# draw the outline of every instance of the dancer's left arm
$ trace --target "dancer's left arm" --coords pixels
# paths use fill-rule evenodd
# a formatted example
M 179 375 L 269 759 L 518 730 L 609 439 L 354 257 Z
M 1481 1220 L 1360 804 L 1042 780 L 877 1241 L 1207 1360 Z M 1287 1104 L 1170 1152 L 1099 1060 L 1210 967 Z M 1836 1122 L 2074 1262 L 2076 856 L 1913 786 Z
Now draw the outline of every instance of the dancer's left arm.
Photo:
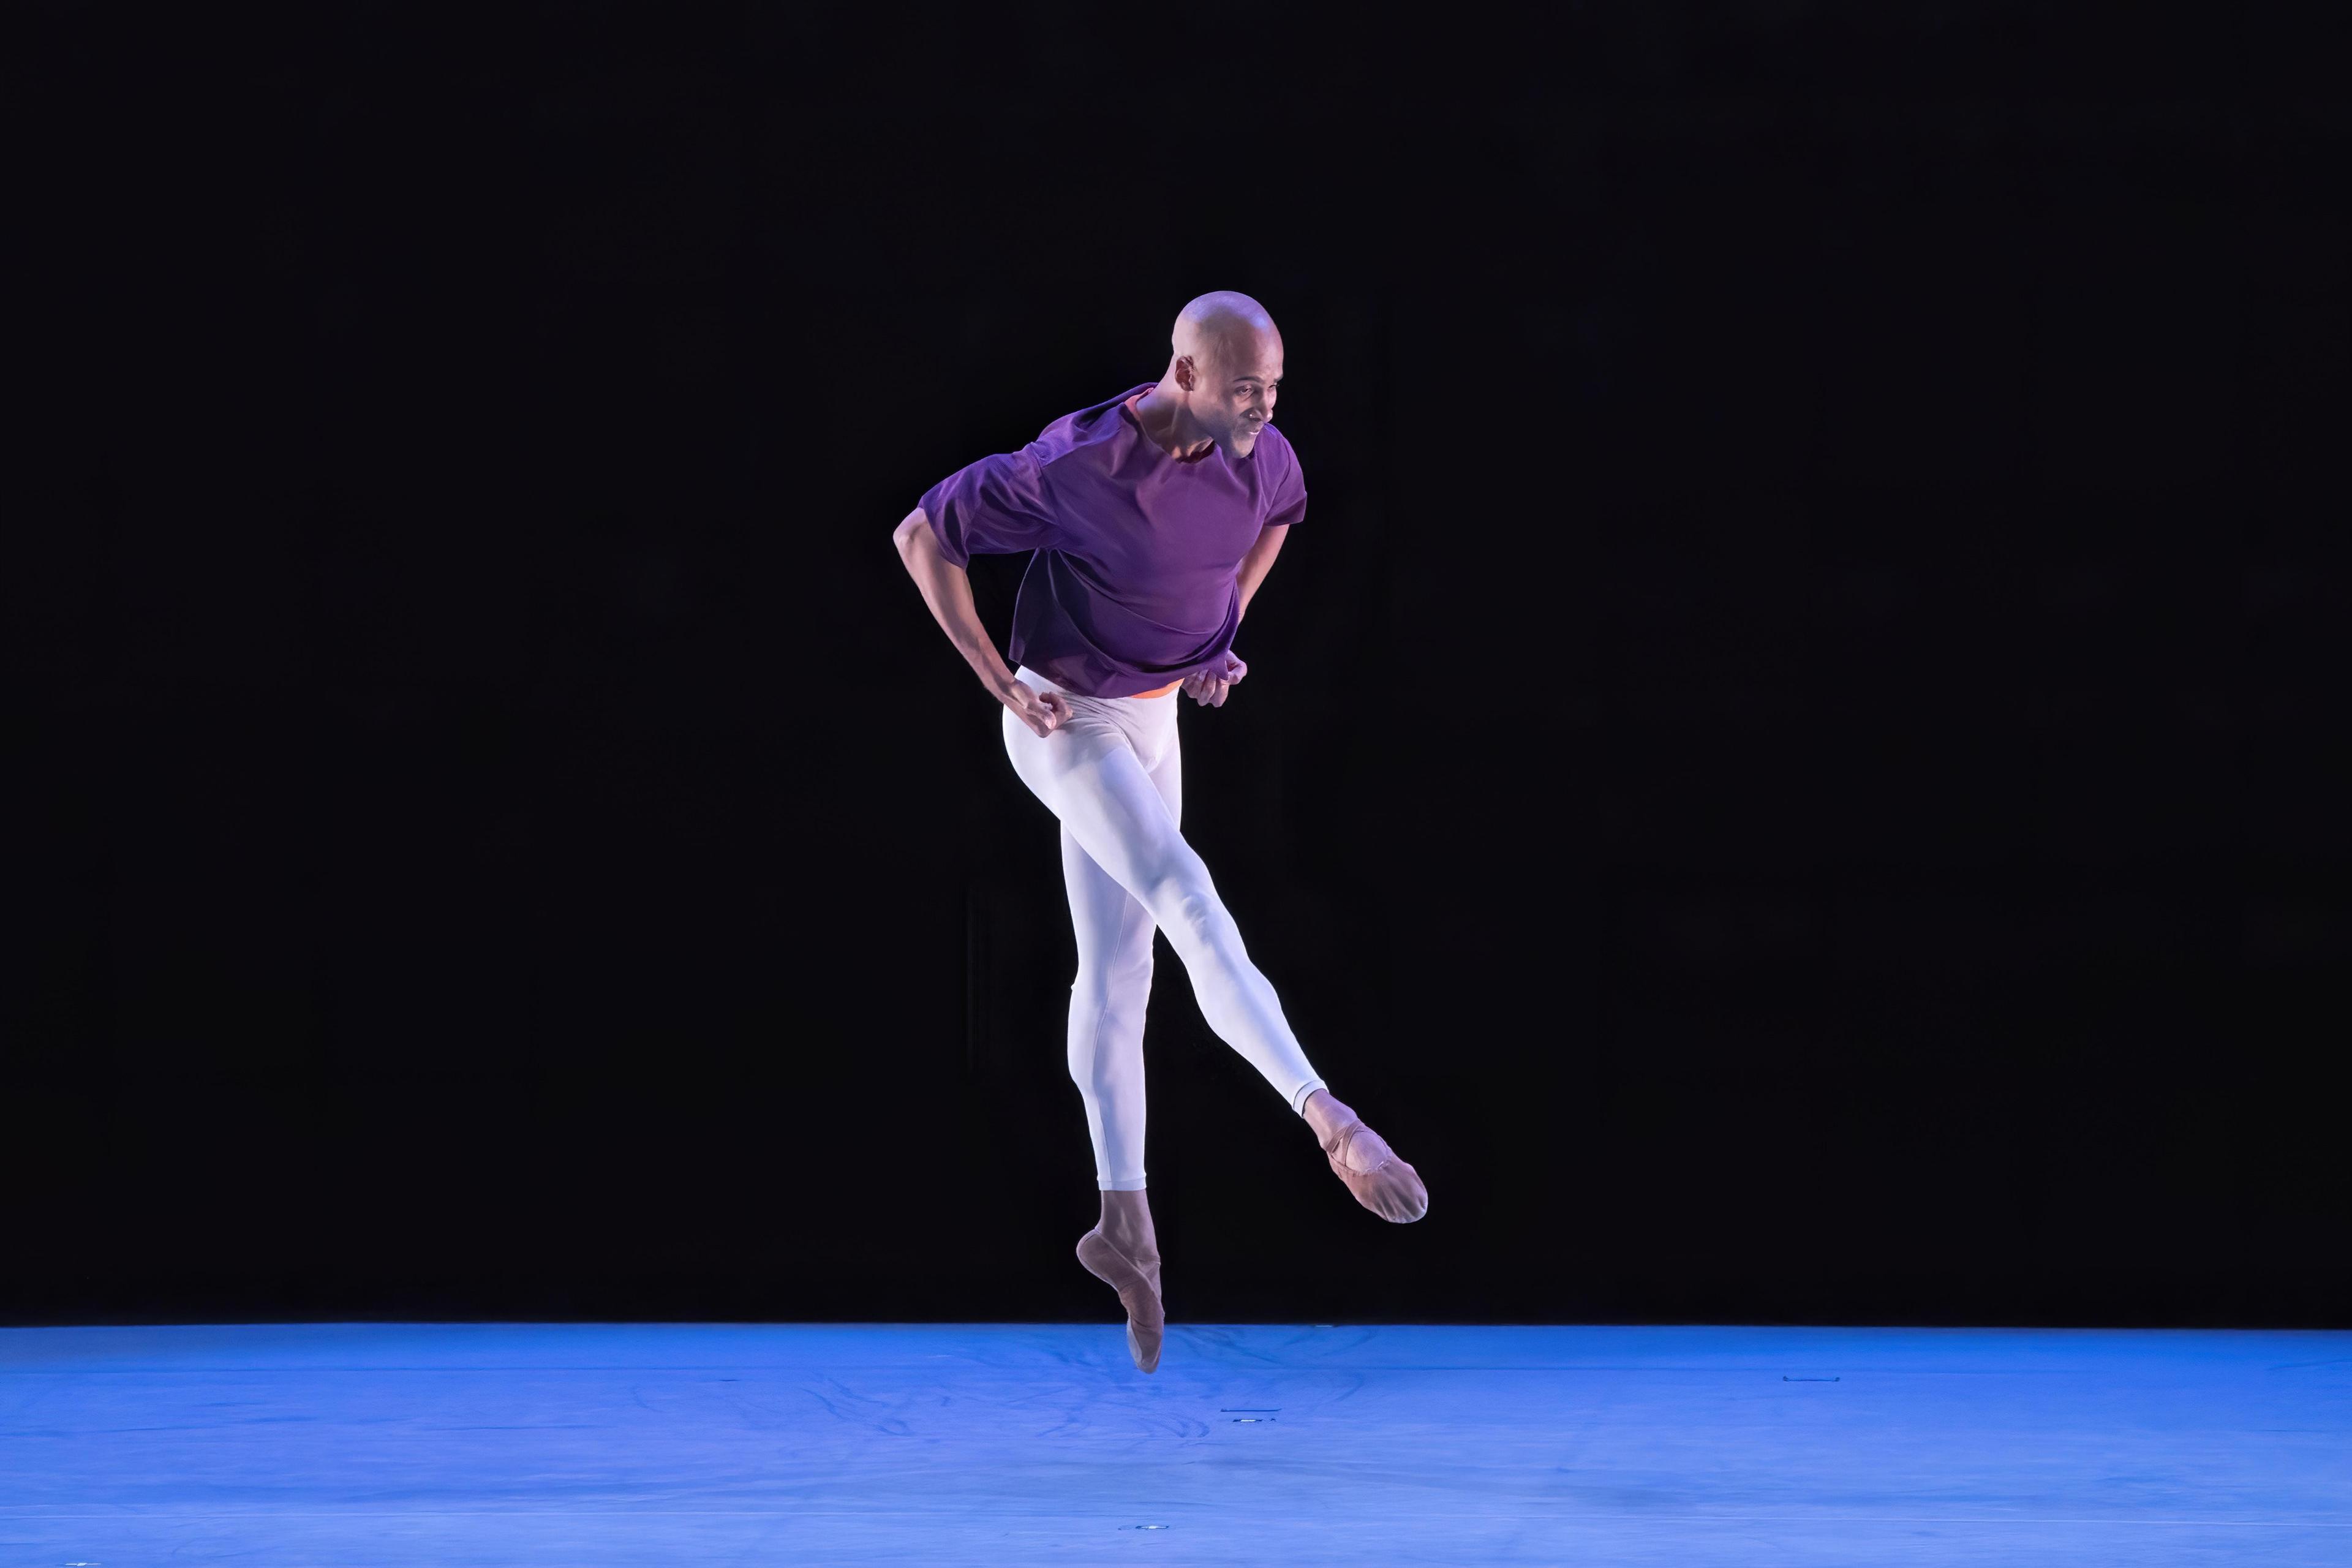
M 1240 616 L 1245 616 L 1249 601 L 1270 568 L 1288 531 L 1288 524 L 1265 527 L 1244 558 L 1237 572 L 1240 599 Z M 1185 679 L 1183 690 L 1203 705 L 1221 707 L 1229 689 L 1246 674 L 1247 664 L 1228 650 L 1225 674 L 1222 678 L 1199 673 Z

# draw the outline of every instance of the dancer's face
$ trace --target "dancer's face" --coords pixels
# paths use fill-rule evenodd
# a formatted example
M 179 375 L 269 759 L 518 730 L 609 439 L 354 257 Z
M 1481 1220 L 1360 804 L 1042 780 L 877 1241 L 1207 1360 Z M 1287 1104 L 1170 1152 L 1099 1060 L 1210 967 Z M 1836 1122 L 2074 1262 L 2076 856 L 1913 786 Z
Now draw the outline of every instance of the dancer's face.
M 1195 421 L 1232 458 L 1246 458 L 1252 452 L 1259 434 L 1272 419 L 1283 374 L 1283 350 L 1278 333 L 1265 331 L 1240 336 L 1223 344 L 1196 367 L 1196 384 L 1190 388 L 1189 409 Z

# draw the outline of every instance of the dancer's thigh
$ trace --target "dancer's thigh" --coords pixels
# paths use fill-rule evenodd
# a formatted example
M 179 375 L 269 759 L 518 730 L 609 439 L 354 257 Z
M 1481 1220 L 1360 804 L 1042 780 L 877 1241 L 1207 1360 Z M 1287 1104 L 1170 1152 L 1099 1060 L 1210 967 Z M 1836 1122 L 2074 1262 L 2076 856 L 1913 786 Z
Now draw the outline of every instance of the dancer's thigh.
M 1124 973 L 1149 952 L 1156 926 L 1148 910 L 1096 863 L 1065 823 L 1059 831 L 1065 882 L 1081 966 L 1102 964 L 1107 974 Z
M 1093 958 L 1122 972 L 1139 963 L 1150 949 L 1157 924 L 1144 905 L 1118 883 L 1085 849 L 1066 822 L 1059 828 L 1065 881 L 1082 963 Z M 1181 827 L 1181 781 L 1180 755 L 1172 743 L 1146 775 L 1169 809 L 1170 818 Z
M 1148 904 L 1152 889 L 1192 858 L 1168 803 L 1130 747 L 1088 733 L 1066 734 L 1059 730 L 1026 751 L 1025 780 L 1054 812 L 1086 854 L 1125 891 Z
M 1084 712 L 1066 721 L 1048 735 L 1040 737 L 1007 708 L 1001 718 L 1004 747 L 1016 773 L 1027 788 L 1059 818 L 1066 819 L 1066 804 L 1072 775 L 1107 752 L 1122 750 L 1133 760 L 1132 744 L 1118 727 L 1097 715 Z
M 1164 756 L 1149 773 L 1152 784 L 1167 806 L 1171 820 L 1181 831 L 1182 797 L 1181 760 L 1181 747 L 1171 739 Z

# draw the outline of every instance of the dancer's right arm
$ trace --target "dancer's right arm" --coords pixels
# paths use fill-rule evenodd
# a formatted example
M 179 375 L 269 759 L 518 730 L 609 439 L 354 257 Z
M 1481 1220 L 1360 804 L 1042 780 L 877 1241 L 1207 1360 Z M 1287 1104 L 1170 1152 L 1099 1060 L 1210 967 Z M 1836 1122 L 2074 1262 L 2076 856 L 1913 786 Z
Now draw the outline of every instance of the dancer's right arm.
M 955 647 L 991 693 L 1041 737 L 1047 734 L 1070 714 L 1066 700 L 1058 692 L 1039 693 L 1017 679 L 1001 658 L 977 615 L 966 569 L 949 562 L 939 550 L 937 539 L 919 505 L 896 528 L 893 542 L 929 609 Z

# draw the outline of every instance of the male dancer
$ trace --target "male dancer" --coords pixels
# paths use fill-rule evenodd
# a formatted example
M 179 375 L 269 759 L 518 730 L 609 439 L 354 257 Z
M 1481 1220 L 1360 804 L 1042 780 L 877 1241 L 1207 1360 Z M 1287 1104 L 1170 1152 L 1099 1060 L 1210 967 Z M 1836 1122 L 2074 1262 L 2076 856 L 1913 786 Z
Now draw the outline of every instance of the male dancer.
M 945 633 L 1003 709 L 1003 742 L 1018 777 L 1055 815 L 1078 957 L 1069 1016 L 1067 1063 L 1085 1106 L 1101 1194 L 1101 1220 L 1078 1241 L 1078 1260 L 1119 1293 L 1137 1367 L 1155 1371 L 1164 1332 L 1158 1250 L 1145 1191 L 1142 1036 L 1155 928 L 1167 931 L 1211 1028 L 1250 1062 L 1312 1127 L 1331 1167 L 1364 1206 L 1393 1223 L 1419 1219 L 1428 1205 L 1421 1178 L 1316 1076 L 1198 857 L 1180 833 L 1181 773 L 1174 691 L 1220 708 L 1247 668 L 1230 649 L 1240 617 L 1307 502 L 1298 461 L 1271 421 L 1283 372 L 1282 340 L 1263 307 L 1245 295 L 1218 291 L 1191 300 L 1177 319 L 1162 378 L 1056 420 L 1020 451 L 984 458 L 929 489 L 894 533 L 899 554 Z M 965 566 L 971 553 L 1034 551 L 1016 601 L 1008 671 L 975 614 Z

